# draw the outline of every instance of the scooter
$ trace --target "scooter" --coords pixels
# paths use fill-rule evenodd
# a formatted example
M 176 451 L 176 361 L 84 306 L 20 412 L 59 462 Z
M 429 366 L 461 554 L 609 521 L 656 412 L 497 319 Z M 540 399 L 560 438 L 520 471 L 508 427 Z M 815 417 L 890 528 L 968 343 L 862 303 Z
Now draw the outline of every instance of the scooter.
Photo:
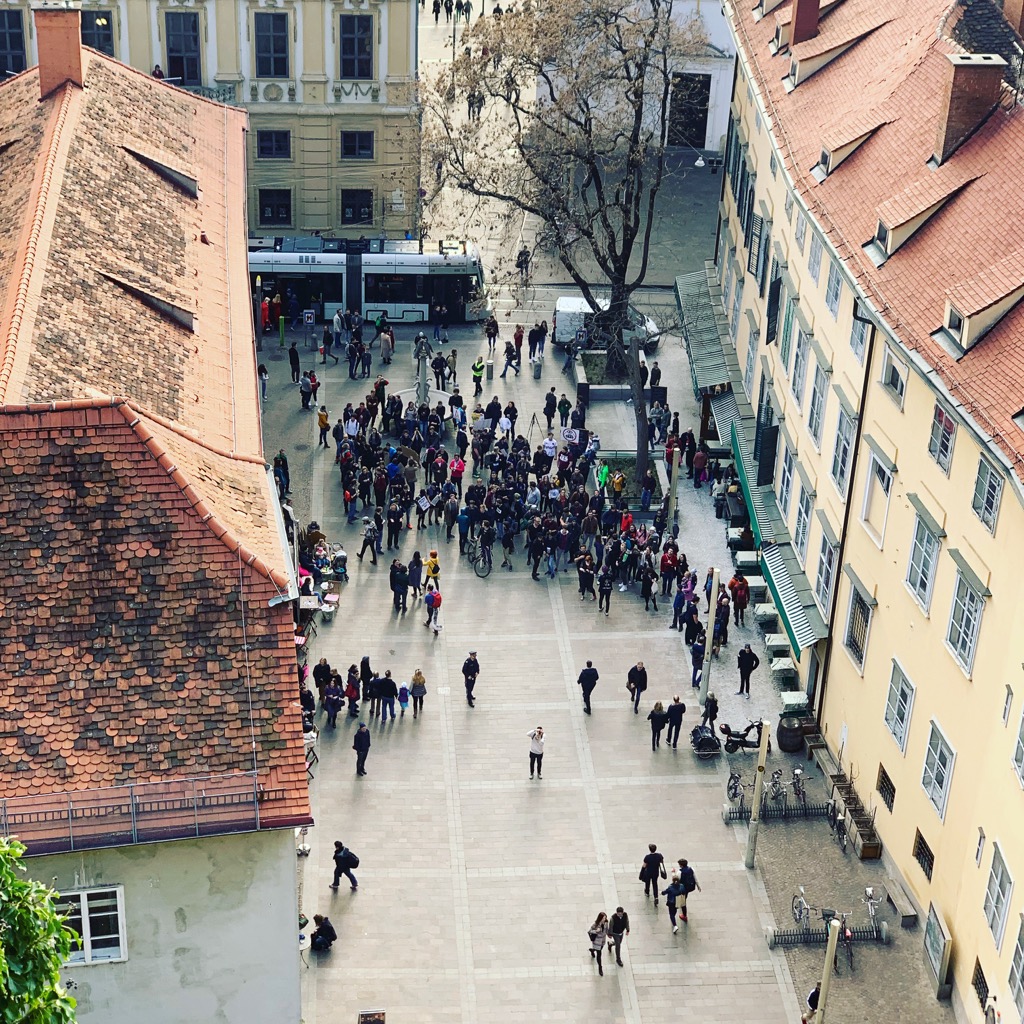
M 734 732 L 728 724 L 719 725 L 720 732 L 725 736 L 725 749 L 727 753 L 733 753 L 740 749 L 759 749 L 763 725 L 762 720 L 752 720 L 744 730 Z M 771 744 L 769 739 L 767 752 L 771 753 Z

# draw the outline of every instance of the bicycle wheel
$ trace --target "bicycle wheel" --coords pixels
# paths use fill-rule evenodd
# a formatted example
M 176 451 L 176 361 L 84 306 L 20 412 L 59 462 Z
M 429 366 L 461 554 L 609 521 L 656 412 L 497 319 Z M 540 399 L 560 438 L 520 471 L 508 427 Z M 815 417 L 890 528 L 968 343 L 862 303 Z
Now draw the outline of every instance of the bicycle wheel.
M 727 798 L 734 803 L 741 794 L 741 788 L 739 779 L 731 776 L 727 784 Z
M 848 839 L 848 835 L 845 824 L 842 820 L 838 820 L 836 826 L 836 835 L 841 851 L 845 854 L 847 851 Z
M 829 825 L 832 830 L 836 827 L 837 819 L 837 809 L 835 801 L 831 800 L 827 805 L 827 810 L 826 814 Z
M 795 922 L 799 925 L 803 917 L 804 899 L 799 895 L 794 895 L 792 901 L 792 915 Z
M 479 578 L 486 578 L 490 574 L 492 567 L 491 563 L 479 556 L 474 563 L 474 571 Z

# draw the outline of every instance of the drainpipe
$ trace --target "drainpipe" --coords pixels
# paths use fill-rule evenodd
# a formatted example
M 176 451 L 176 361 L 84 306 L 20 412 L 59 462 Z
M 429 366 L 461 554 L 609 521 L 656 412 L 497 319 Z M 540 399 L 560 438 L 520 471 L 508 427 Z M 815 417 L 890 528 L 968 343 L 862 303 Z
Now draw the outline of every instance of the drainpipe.
M 850 485 L 846 499 L 836 566 L 836 577 L 840 574 L 844 559 L 852 505 L 850 489 L 856 476 L 862 435 L 871 369 L 877 330 L 872 320 L 865 356 L 863 377 L 849 478 Z M 825 653 L 822 662 L 817 697 L 816 722 L 820 732 L 828 672 L 834 647 L 834 635 L 839 604 L 836 593 L 837 580 L 834 584 L 833 598 L 829 616 Z M 865 320 L 856 316 L 860 300 L 855 298 L 854 319 Z

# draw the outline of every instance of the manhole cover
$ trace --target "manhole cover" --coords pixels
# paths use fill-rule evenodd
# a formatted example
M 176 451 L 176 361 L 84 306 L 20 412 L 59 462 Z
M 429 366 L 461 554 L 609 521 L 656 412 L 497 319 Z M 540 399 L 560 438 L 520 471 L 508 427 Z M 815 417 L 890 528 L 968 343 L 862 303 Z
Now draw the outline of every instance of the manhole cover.
M 311 449 L 311 445 L 307 443 L 299 443 L 292 446 L 295 451 L 306 451 Z

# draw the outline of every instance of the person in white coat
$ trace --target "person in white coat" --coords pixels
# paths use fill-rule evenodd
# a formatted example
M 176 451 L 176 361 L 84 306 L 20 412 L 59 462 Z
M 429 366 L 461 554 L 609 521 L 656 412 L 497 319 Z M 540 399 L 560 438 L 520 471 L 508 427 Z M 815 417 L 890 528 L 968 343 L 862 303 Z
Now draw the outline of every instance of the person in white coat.
M 538 725 L 536 728 L 528 733 L 530 740 L 530 779 L 533 779 L 535 770 L 538 779 L 543 778 L 541 774 L 545 740 L 544 731 L 542 727 Z

